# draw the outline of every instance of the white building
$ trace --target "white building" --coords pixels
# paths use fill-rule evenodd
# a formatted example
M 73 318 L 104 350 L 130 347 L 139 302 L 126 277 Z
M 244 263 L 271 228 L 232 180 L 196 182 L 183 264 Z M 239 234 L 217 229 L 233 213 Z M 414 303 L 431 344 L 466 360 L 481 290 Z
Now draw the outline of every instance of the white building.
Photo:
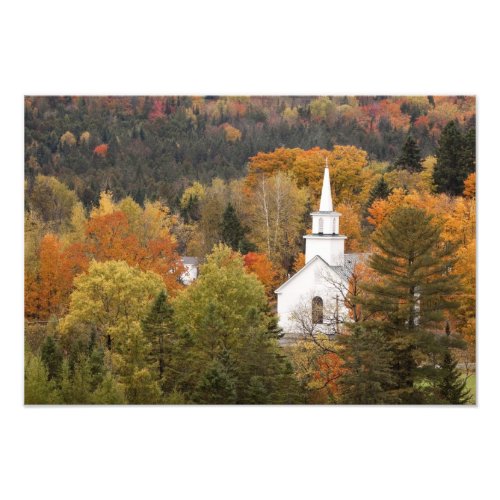
M 193 281 L 198 277 L 198 265 L 199 263 L 197 257 L 185 256 L 181 256 L 181 260 L 186 270 L 181 277 L 181 281 L 186 285 L 190 284 Z
M 312 219 L 312 233 L 304 236 L 306 241 L 305 256 L 305 266 L 289 279 L 275 291 L 277 295 L 277 308 L 279 323 L 285 334 L 284 339 L 288 340 L 316 332 L 335 334 L 339 325 L 347 319 L 347 310 L 343 302 L 348 286 L 348 280 L 354 265 L 361 258 L 361 254 L 344 254 L 344 244 L 347 237 L 339 234 L 339 219 L 341 214 L 333 210 L 328 163 L 325 168 L 319 211 L 311 213 Z

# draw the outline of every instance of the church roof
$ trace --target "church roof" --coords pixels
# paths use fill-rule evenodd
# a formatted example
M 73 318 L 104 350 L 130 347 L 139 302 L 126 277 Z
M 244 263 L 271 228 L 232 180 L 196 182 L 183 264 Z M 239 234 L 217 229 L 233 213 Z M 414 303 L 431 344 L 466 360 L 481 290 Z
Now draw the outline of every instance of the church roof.
M 336 273 L 340 277 L 347 280 L 351 275 L 354 269 L 354 266 L 359 262 L 366 260 L 370 254 L 366 253 L 352 253 L 344 255 L 344 266 L 330 266 L 321 256 L 317 255 L 310 260 L 307 264 L 275 290 L 275 293 L 281 293 L 282 289 L 292 281 L 315 261 L 320 260 L 325 265 Z

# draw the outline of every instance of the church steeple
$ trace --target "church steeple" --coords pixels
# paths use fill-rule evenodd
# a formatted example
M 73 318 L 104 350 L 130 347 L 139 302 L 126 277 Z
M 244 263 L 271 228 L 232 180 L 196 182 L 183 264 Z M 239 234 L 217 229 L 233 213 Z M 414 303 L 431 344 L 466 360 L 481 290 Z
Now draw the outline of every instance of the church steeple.
M 333 211 L 333 207 L 331 191 L 329 171 L 328 162 L 328 157 L 325 161 L 325 166 L 323 182 L 320 203 L 319 212 L 329 212 Z
M 330 266 L 343 265 L 344 259 L 344 241 L 346 237 L 339 234 L 339 219 L 341 214 L 333 210 L 333 206 L 329 173 L 328 160 L 326 159 L 320 202 L 319 211 L 311 213 L 312 219 L 312 234 L 304 236 L 306 240 L 306 253 L 305 257 L 306 263 L 317 255 L 321 256 Z

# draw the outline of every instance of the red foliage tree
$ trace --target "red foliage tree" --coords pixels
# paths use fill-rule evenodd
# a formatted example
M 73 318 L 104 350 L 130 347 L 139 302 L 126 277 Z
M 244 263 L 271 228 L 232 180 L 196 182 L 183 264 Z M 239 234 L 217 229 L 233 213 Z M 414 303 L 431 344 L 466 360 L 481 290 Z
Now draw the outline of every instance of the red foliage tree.
M 94 154 L 99 157 L 104 158 L 107 156 L 109 147 L 108 144 L 101 144 L 97 146 L 96 146 L 93 151 Z

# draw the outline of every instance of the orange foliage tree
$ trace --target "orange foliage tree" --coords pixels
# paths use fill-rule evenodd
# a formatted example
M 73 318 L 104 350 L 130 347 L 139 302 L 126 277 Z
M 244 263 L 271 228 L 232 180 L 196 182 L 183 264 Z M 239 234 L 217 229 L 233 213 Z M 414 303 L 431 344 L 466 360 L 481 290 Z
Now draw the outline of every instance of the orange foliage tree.
M 80 246 L 77 244 L 71 245 L 65 250 L 58 237 L 49 233 L 44 236 L 40 244 L 38 273 L 34 274 L 27 273 L 25 285 L 25 313 L 28 318 L 35 318 L 46 321 L 51 315 L 61 316 L 65 312 L 71 291 L 74 277 L 87 269 L 88 264 L 86 259 L 82 257 L 79 251 L 74 251 Z
M 137 236 L 133 233 L 126 215 L 123 211 L 116 210 L 110 213 L 91 217 L 87 224 L 85 248 L 90 257 L 98 261 L 121 260 L 132 266 L 138 267 L 144 271 L 153 271 L 161 276 L 169 293 L 173 293 L 182 287 L 180 276 L 186 271 L 176 250 L 177 245 L 170 235 L 164 234 L 159 237 L 148 239 L 143 245 Z
M 293 266 L 293 272 L 297 272 L 305 266 L 305 254 L 301 252 L 299 253 L 298 253 L 294 261 Z
M 100 144 L 94 148 L 93 153 L 97 156 L 104 158 L 107 156 L 109 147 L 107 144 Z
M 254 273 L 263 284 L 265 288 L 266 293 L 270 299 L 275 299 L 274 290 L 279 286 L 280 280 L 280 274 L 271 261 L 265 253 L 250 252 L 243 256 L 244 260 L 245 268 L 250 272 Z
M 329 352 L 319 356 L 316 361 L 316 368 L 313 373 L 313 379 L 318 387 L 314 390 L 323 390 L 330 396 L 334 398 L 339 394 L 338 380 L 345 371 L 341 357 L 335 353 Z

